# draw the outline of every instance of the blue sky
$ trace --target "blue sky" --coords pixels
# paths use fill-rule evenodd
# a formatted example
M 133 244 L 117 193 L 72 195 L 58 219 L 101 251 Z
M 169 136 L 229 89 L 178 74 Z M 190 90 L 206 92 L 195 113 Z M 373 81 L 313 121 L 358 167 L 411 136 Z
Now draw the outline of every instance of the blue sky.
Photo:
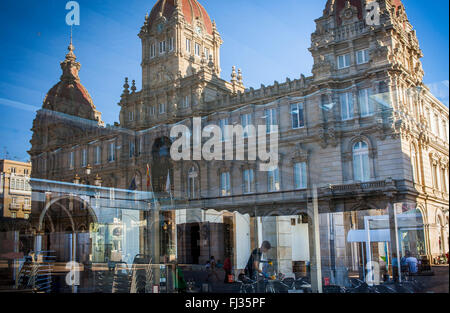
M 69 40 L 70 29 L 65 23 L 65 0 L 35 0 L 23 1 L 1 0 L 0 5 L 0 43 L 0 158 L 4 157 L 5 146 L 11 157 L 24 161 L 29 159 L 27 151 L 30 147 L 31 129 L 36 109 L 40 107 L 47 92 L 59 79 L 61 72 L 59 64 L 64 58 Z M 312 59 L 308 50 L 310 43 L 310 35 L 315 29 L 314 19 L 320 17 L 327 1 L 293 0 L 200 0 L 212 19 L 215 19 L 224 43 L 221 50 L 222 78 L 229 80 L 232 65 L 242 68 L 246 87 L 258 88 L 261 84 L 270 85 L 276 80 L 282 82 L 288 77 L 292 79 L 311 74 Z M 78 0 L 81 10 L 81 25 L 74 28 L 75 53 L 82 66 L 80 74 L 81 80 L 90 93 L 105 122 L 112 124 L 118 120 L 120 95 L 125 76 L 136 80 L 139 90 L 141 85 L 140 63 L 141 53 L 140 41 L 137 35 L 144 21 L 145 14 L 150 11 L 156 0 L 131 1 Z M 408 16 L 415 28 L 424 54 L 423 65 L 426 73 L 425 82 L 430 85 L 434 93 L 448 104 L 449 54 L 449 0 L 424 1 L 420 0 L 403 0 Z

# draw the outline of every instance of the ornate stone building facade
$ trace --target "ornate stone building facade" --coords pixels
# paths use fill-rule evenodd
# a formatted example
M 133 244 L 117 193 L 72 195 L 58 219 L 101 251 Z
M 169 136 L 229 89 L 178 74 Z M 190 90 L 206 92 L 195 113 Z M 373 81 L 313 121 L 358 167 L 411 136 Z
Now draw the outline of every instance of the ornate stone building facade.
M 107 188 L 134 189 L 146 193 L 146 165 L 150 167 L 153 191 L 161 198 L 168 198 L 167 174 L 170 182 L 171 210 L 160 213 L 158 219 L 171 226 L 170 231 L 160 232 L 158 254 L 177 258 L 180 263 L 203 263 L 212 255 L 223 257 L 231 256 L 237 269 L 244 269 L 250 250 L 268 239 L 274 245 L 271 255 L 280 270 L 289 273 L 293 271 L 293 262 L 308 261 L 319 255 L 325 276 L 342 264 L 356 271 L 367 255 L 356 246 L 364 241 L 350 240 L 351 231 L 366 229 L 372 220 L 387 218 L 387 226 L 390 230 L 391 252 L 396 250 L 392 218 L 394 209 L 399 208 L 397 214 L 413 214 L 416 222 L 404 226 L 405 241 L 399 243 L 402 254 L 407 250 L 433 258 L 448 252 L 448 108 L 433 96 L 423 82 L 422 55 L 416 35 L 400 0 L 380 0 L 380 25 L 370 26 L 365 23 L 365 0 L 329 0 L 312 36 L 310 51 L 315 61 L 311 75 L 255 89 L 244 87 L 242 72 L 233 68 L 231 82 L 220 78 L 220 48 L 222 41 L 216 25 L 197 0 L 159 0 L 145 20 L 139 35 L 142 42 L 142 91 L 126 79 L 120 103 L 120 123 L 105 127 L 78 75 L 80 64 L 76 61 L 72 44 L 64 62 L 62 80 L 50 90 L 34 122 L 31 154 L 33 179 L 72 183 L 91 165 L 91 184 Z M 182 124 L 192 129 L 193 117 L 202 117 L 202 125 L 266 125 L 268 136 L 277 124 L 279 128 L 279 167 L 271 172 L 258 171 L 258 161 L 172 161 L 169 152 L 174 139 L 170 133 L 172 126 Z M 34 204 L 35 229 L 45 234 L 45 209 L 53 195 Z M 146 231 L 138 230 L 139 246 L 134 253 L 144 253 L 153 240 Z M 374 258 L 385 257 L 382 241 L 373 243 L 367 254 Z M 314 222 L 309 210 L 316 198 L 319 218 Z M 75 232 L 96 218 L 80 219 L 80 225 L 73 225 L 71 231 Z M 151 218 L 145 211 L 135 215 L 140 220 Z M 82 217 L 85 202 L 80 200 L 79 210 Z M 310 227 L 315 223 L 319 232 L 315 234 Z M 62 200 L 68 207 L 71 200 Z

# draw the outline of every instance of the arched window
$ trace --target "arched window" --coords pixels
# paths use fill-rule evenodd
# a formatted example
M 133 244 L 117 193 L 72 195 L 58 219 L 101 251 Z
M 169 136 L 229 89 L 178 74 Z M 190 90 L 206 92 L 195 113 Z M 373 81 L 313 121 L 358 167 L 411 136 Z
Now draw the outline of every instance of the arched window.
M 361 141 L 353 145 L 353 161 L 354 181 L 360 181 L 364 182 L 369 180 L 370 178 L 369 154 L 369 151 L 367 143 Z
M 196 189 L 198 188 L 197 177 L 198 179 L 198 174 L 194 166 L 192 166 L 188 173 L 188 197 L 192 199 L 195 198 L 196 198 L 197 194 L 196 193 Z

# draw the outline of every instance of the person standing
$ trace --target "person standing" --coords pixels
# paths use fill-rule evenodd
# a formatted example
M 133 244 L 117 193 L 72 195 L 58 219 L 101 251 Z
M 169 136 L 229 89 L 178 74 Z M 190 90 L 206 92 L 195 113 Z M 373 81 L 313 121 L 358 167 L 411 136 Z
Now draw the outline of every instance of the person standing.
M 232 270 L 231 261 L 230 257 L 227 257 L 224 262 L 223 268 L 225 272 L 224 284 L 225 283 L 229 283 L 229 277 L 231 274 Z
M 271 244 L 267 241 L 264 241 L 261 246 L 261 248 L 254 249 L 251 254 L 247 263 L 245 270 L 245 275 L 250 278 L 254 280 L 257 280 L 258 273 L 260 273 L 264 275 L 263 271 L 260 268 L 260 264 L 262 259 L 262 255 L 267 253 L 271 248 Z

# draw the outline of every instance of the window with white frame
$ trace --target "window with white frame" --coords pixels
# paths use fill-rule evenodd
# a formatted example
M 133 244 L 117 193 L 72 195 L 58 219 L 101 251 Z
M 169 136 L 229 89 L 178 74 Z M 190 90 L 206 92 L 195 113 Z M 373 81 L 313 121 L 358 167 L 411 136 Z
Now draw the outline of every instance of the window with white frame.
M 30 181 L 31 180 L 27 179 L 25 181 L 25 189 L 26 191 L 30 191 L 32 190 L 31 186 Z
M 340 95 L 341 112 L 341 116 L 342 120 L 348 120 L 353 118 L 354 117 L 353 100 L 352 93 L 348 92 L 349 93 L 344 93 Z
M 134 119 L 134 113 L 135 112 L 131 111 L 129 113 L 129 121 L 133 121 Z
M 229 121 L 228 118 L 222 118 L 224 119 L 220 119 L 219 124 L 221 130 L 222 136 L 222 141 L 227 141 L 229 138 L 230 134 L 227 133 L 225 127 L 229 125 Z
M 357 60 L 357 64 L 363 64 L 368 63 L 370 59 L 369 56 L 369 51 L 368 49 L 364 49 L 356 52 Z
M 114 142 L 110 142 L 109 144 L 108 155 L 108 161 L 111 162 L 115 161 L 115 154 L 116 146 Z
M 166 41 L 163 41 L 159 42 L 159 54 L 164 54 L 166 51 Z
M 223 196 L 230 196 L 231 194 L 230 175 L 230 173 L 228 172 L 224 172 L 220 174 L 220 195 Z
M 16 184 L 16 179 L 14 178 L 10 178 L 10 187 L 8 187 L 12 190 L 16 190 L 17 189 Z
M 82 167 L 86 167 L 87 165 L 87 149 L 82 149 L 81 153 L 82 155 L 81 161 L 81 165 Z
M 279 169 L 277 166 L 277 168 L 267 172 L 268 178 L 268 191 L 271 192 L 279 191 L 280 189 L 280 184 Z
M 173 51 L 174 49 L 174 38 L 172 37 L 170 37 L 168 43 L 168 48 L 169 52 Z
M 371 89 L 369 88 L 365 88 L 367 89 L 362 89 L 358 91 L 358 95 L 360 108 L 360 113 L 362 117 L 365 117 L 370 116 L 374 114 L 373 102 L 371 98 Z
M 165 103 L 160 103 L 159 106 L 159 114 L 164 114 L 166 111 L 166 107 Z
M 29 170 L 28 169 L 24 169 L 24 175 L 27 176 L 29 175 Z
M 245 194 L 249 194 L 254 192 L 254 173 L 253 169 L 245 169 L 243 173 L 243 193 Z
M 303 103 L 299 103 L 295 104 L 292 104 L 291 107 L 291 111 L 292 127 L 293 129 L 297 129 L 302 128 L 305 126 L 304 119 L 304 114 Z
M 448 141 L 448 136 L 447 131 L 448 133 L 447 129 L 447 125 L 446 121 L 442 120 L 442 129 L 443 139 L 446 141 Z
M 307 166 L 306 162 L 298 162 L 294 164 L 294 183 L 295 189 L 306 189 L 307 187 Z
M 435 114 L 434 119 L 434 134 L 439 137 L 440 137 L 439 117 L 438 114 Z
M 193 199 L 197 197 L 197 195 L 196 191 L 198 187 L 197 178 L 198 180 L 198 174 L 195 167 L 191 167 L 188 173 L 188 197 L 192 199 Z
M 16 168 L 15 167 L 11 167 L 10 170 L 11 174 L 15 174 L 16 172 Z
M 186 39 L 186 51 L 189 53 L 191 53 L 191 41 L 190 39 Z
M 27 209 L 28 208 L 31 206 L 31 199 L 29 198 L 24 198 L 24 205 Z
M 350 66 L 350 54 L 346 54 L 338 56 L 338 69 L 341 69 L 346 68 Z
M 201 48 L 200 44 L 196 43 L 195 44 L 195 54 L 196 56 L 200 56 L 201 54 L 200 55 Z
M 205 57 L 208 61 L 210 53 L 209 49 L 205 47 L 204 50 Z
M 153 58 L 156 56 L 156 46 L 153 42 L 153 44 L 151 44 L 150 51 L 150 57 Z
M 241 126 L 242 126 L 244 130 L 243 134 L 243 138 L 248 138 L 253 136 L 252 131 L 249 126 L 253 126 L 252 121 L 252 116 L 249 112 L 249 114 L 245 114 L 241 115 Z
M 357 181 L 365 182 L 370 180 L 369 152 L 367 143 L 361 141 L 353 145 L 353 160 L 354 180 Z
M 69 154 L 69 168 L 72 169 L 74 168 L 74 151 L 70 151 Z
M 95 164 L 100 164 L 101 162 L 101 146 L 99 145 L 98 144 L 95 148 Z
M 274 108 L 272 109 L 266 109 L 265 111 L 266 127 L 266 131 L 268 134 L 271 133 L 275 132 L 278 128 L 277 115 L 276 109 Z

